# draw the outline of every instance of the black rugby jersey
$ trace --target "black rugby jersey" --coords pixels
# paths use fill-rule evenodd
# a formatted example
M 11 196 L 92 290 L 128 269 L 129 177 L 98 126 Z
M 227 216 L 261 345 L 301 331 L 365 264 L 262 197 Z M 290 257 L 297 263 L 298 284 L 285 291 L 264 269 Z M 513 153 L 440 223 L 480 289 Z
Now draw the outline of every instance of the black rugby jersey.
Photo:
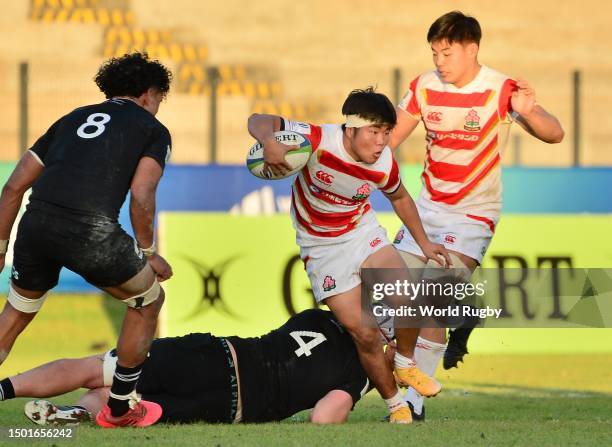
M 36 207 L 36 202 L 44 202 L 83 214 L 117 219 L 121 207 L 124 202 L 139 161 L 144 155 L 155 159 L 163 169 L 171 151 L 171 138 L 168 129 L 150 113 L 131 100 L 113 99 L 102 103 L 78 108 L 58 120 L 49 129 L 30 149 L 46 167 L 33 186 L 29 206 Z
M 350 394 L 354 405 L 368 389 L 369 382 L 359 360 L 356 348 L 349 333 L 338 323 L 331 312 L 315 309 L 310 309 L 293 316 L 282 326 L 261 337 L 253 338 L 228 337 L 237 352 L 242 398 L 243 414 L 242 422 L 262 422 L 283 419 L 303 410 L 311 408 L 331 390 L 343 390 Z

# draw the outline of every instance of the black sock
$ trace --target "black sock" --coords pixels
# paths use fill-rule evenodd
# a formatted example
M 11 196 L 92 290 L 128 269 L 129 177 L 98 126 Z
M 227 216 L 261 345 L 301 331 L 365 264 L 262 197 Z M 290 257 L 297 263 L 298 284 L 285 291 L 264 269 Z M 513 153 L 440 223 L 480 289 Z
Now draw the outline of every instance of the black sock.
M 1 381 L 0 382 L 0 401 L 11 399 L 15 398 L 15 394 L 14 389 L 12 383 L 9 378 L 6 378 Z
M 129 409 L 129 400 L 128 396 L 135 388 L 142 369 L 142 364 L 136 367 L 128 368 L 117 364 L 116 367 L 110 392 L 111 392 L 108 403 L 112 416 L 117 417 L 126 413 Z M 118 396 L 114 398 L 112 395 Z

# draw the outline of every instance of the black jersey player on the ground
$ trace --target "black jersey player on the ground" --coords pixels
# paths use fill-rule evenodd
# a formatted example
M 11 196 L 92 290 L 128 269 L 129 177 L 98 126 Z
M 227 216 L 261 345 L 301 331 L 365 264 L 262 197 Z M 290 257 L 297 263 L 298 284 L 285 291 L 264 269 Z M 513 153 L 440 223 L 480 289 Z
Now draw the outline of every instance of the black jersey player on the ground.
M 281 327 L 259 338 L 217 337 L 207 334 L 192 334 L 181 337 L 158 339 L 154 341 L 137 387 L 144 399 L 159 403 L 163 409 L 162 422 L 261 422 L 281 420 L 302 410 L 313 408 L 311 420 L 318 423 L 340 423 L 345 421 L 352 407 L 369 388 L 369 382 L 359 360 L 352 338 L 330 312 L 312 309 L 304 311 L 292 317 Z M 39 424 L 75 422 L 87 419 L 86 409 L 94 413 L 106 397 L 114 360 L 111 352 L 102 355 L 70 360 L 58 360 L 10 378 L 18 397 L 47 397 L 61 394 L 83 387 L 92 389 L 73 407 L 58 407 L 47 401 L 34 401 L 26 404 L 26 415 Z M 61 374 L 69 368 L 71 375 Z
M 0 269 L 4 267 L 8 239 L 25 191 L 32 186 L 30 201 L 18 227 L 8 300 L 0 317 L 0 363 L 6 358 L 15 340 L 40 309 L 48 291 L 57 285 L 60 269 L 64 267 L 76 272 L 89 282 L 126 303 L 128 307 L 117 346 L 119 361 L 108 404 L 99 415 L 98 422 L 104 426 L 129 425 L 146 426 L 159 417 L 159 406 L 142 401 L 130 407 L 135 385 L 155 331 L 157 316 L 165 295 L 157 282 L 171 277 L 171 267 L 155 251 L 153 226 L 156 189 L 171 149 L 170 133 L 155 117 L 161 102 L 167 94 L 171 80 L 171 73 L 159 62 L 149 60 L 146 54 L 135 53 L 107 61 L 98 71 L 94 81 L 107 98 L 106 102 L 77 108 L 55 122 L 21 159 L 3 189 L 0 199 Z M 118 213 L 130 190 L 130 215 L 136 238 L 132 239 L 118 224 Z M 0 384 L 0 400 L 14 393 L 9 383 L 3 380 Z

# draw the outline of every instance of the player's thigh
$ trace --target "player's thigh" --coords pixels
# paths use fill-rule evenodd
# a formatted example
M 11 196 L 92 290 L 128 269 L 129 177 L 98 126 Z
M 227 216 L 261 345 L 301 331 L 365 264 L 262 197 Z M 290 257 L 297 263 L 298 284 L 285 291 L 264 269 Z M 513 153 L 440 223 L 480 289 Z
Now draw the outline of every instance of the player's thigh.
M 453 250 L 449 250 L 449 254 L 456 256 L 460 260 L 462 265 L 456 265 L 458 266 L 453 265 L 454 268 L 462 268 L 464 267 L 468 269 L 472 272 L 478 267 L 479 263 L 476 259 L 464 254 Z
M 61 268 L 61 264 L 54 257 L 63 248 L 52 243 L 51 239 L 56 226 L 53 220 L 39 212 L 27 211 L 23 216 L 19 224 L 15 242 L 11 274 L 11 281 L 12 285 L 19 295 L 31 299 L 36 299 L 41 297 L 49 290 L 57 285 Z
M 144 255 L 137 245 L 136 241 L 123 230 L 118 223 L 110 221 L 103 221 L 99 224 L 84 222 L 80 224 L 83 234 L 74 242 L 67 247 L 66 252 L 62 257 L 63 265 L 81 276 L 90 283 L 99 288 L 108 291 L 113 295 L 123 293 L 128 295 L 115 297 L 123 299 L 145 291 L 152 285 L 155 276 Z
M 406 265 L 397 250 L 391 245 L 386 245 L 377 251 L 369 255 L 362 264 L 362 268 L 376 268 L 399 269 L 405 269 Z
M 361 286 L 359 286 L 326 299 L 325 303 L 335 315 L 338 320 L 351 334 L 355 340 L 362 344 L 368 345 L 377 342 L 379 338 L 377 325 L 369 308 L 364 306 L 362 302 L 361 291 Z

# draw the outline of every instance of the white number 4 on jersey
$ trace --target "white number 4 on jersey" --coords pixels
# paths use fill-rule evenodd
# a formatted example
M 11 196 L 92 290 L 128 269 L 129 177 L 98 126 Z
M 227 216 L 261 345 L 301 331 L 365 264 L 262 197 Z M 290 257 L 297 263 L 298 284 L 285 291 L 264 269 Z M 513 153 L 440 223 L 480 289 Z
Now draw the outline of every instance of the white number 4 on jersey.
M 321 333 L 308 331 L 294 331 L 290 333 L 290 334 L 298 344 L 299 348 L 295 350 L 295 354 L 299 357 L 303 355 L 310 356 L 313 348 L 327 340 L 325 336 Z M 306 343 L 302 337 L 311 337 L 311 340 Z

